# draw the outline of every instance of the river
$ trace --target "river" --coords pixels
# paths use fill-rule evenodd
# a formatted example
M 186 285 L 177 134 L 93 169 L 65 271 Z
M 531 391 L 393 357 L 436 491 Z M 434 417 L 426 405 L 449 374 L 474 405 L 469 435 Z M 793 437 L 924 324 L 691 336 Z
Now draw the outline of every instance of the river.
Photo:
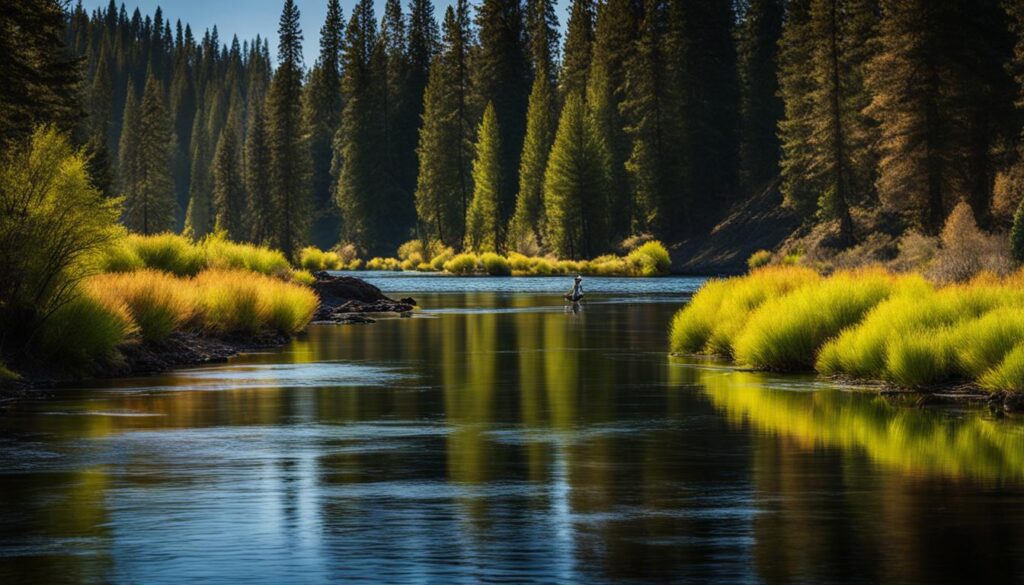
M 587 300 L 574 312 L 557 295 L 570 286 L 567 278 L 463 278 L 369 274 L 369 278 L 394 296 L 414 295 L 422 308 L 413 318 L 382 319 L 371 325 L 315 326 L 284 348 L 237 357 L 231 363 L 58 391 L 51 400 L 24 402 L 0 417 L 0 583 L 298 583 L 357 582 L 419 583 L 792 582 L 1020 582 L 1024 577 L 1024 427 L 1019 418 L 995 419 L 979 408 L 899 406 L 862 389 L 840 387 L 808 377 L 745 372 L 711 360 L 667 356 L 668 323 L 701 279 L 586 279 Z

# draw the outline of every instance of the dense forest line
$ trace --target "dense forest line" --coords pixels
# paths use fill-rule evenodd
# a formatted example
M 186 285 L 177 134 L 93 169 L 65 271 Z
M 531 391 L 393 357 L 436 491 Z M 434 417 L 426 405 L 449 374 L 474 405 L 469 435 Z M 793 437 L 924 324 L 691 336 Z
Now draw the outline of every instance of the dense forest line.
M 276 66 L 264 39 L 222 41 L 215 27 L 198 38 L 187 25 L 171 21 L 159 9 L 149 17 L 112 2 L 89 15 L 80 4 L 66 11 L 66 46 L 76 56 L 83 116 L 72 121 L 78 142 L 89 146 L 94 179 L 107 194 L 125 196 L 124 223 L 143 234 L 178 229 L 196 238 L 219 229 L 234 239 L 272 244 L 292 256 L 304 244 L 352 243 L 363 254 L 389 254 L 412 237 L 476 251 L 548 251 L 567 258 L 594 257 L 630 235 L 649 233 L 670 243 L 705 233 L 735 204 L 767 189 L 780 188 L 786 203 L 809 223 L 834 223 L 833 245 L 842 249 L 857 242 L 854 215 L 884 212 L 925 235 L 936 235 L 957 202 L 966 201 L 983 229 L 1006 229 L 1024 191 L 1021 139 L 1024 71 L 1024 6 L 1011 0 L 707 0 L 573 0 L 565 27 L 558 26 L 553 0 L 482 0 L 475 9 L 462 0 L 447 9 L 439 26 L 430 0 L 389 0 L 379 21 L 370 0 L 356 2 L 346 20 L 338 0 L 329 0 L 317 62 L 305 68 L 298 10 L 292 0 L 283 1 Z

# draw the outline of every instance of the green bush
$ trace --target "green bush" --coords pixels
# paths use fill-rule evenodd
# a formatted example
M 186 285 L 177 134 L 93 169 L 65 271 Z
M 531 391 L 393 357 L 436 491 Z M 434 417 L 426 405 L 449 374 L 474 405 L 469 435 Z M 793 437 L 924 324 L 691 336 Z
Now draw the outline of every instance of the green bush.
M 462 253 L 455 256 L 444 264 L 444 270 L 453 274 L 460 275 L 471 275 L 477 272 L 478 259 L 474 254 L 468 253 Z
M 168 272 L 180 276 L 193 276 L 199 273 L 206 265 L 206 259 L 203 251 L 185 237 L 169 233 L 148 236 L 133 234 L 126 237 L 125 244 L 133 248 L 142 261 L 142 267 Z
M 138 330 L 126 306 L 87 295 L 81 295 L 60 307 L 43 322 L 35 342 L 34 357 L 45 363 L 69 370 L 83 370 L 98 362 L 102 362 L 116 355 L 117 346 Z
M 747 261 L 747 265 L 750 270 L 754 270 L 768 265 L 772 258 L 772 253 L 767 250 L 758 250 L 749 257 Z
M 1007 390 L 1012 391 L 1024 391 L 1024 343 L 1017 345 L 1014 349 L 1007 353 L 1000 364 L 986 372 L 979 381 L 982 387 L 991 391 Z
M 661 242 L 654 240 L 645 243 L 628 254 L 626 260 L 628 265 L 635 267 L 635 275 L 648 277 L 668 274 L 671 266 L 671 260 L 668 252 Z
M 510 264 L 506 258 L 495 253 L 487 252 L 480 255 L 479 262 L 483 269 L 488 275 L 497 276 L 506 276 L 511 274 L 511 268 Z

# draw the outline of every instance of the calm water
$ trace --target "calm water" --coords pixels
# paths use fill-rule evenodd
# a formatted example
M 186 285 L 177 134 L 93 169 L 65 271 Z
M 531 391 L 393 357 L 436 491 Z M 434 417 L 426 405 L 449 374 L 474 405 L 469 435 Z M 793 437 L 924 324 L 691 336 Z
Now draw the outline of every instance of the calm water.
M 567 312 L 553 294 L 499 292 L 501 279 L 460 279 L 475 293 L 415 293 L 424 310 L 417 318 L 383 320 L 368 326 L 315 327 L 284 349 L 241 357 L 229 364 L 69 391 L 50 401 L 24 404 L 0 419 L 0 583 L 175 583 L 188 582 L 310 583 L 360 581 L 462 583 L 495 582 L 941 582 L 1004 583 L 1024 580 L 1024 425 L 971 410 L 898 408 L 880 398 L 798 377 L 776 377 L 665 356 L 667 324 L 693 280 L 587 282 L 591 297 L 579 313 Z M 438 276 L 410 282 L 379 280 L 388 291 L 422 291 L 443 282 Z M 521 279 L 559 292 L 567 280 Z M 656 287 L 646 296 L 626 296 L 632 284 Z

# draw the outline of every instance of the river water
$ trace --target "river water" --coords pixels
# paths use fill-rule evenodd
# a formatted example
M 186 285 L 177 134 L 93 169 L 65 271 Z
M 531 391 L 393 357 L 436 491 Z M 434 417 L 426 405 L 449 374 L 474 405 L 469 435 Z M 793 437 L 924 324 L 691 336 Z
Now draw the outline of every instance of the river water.
M 241 356 L 231 363 L 59 392 L 54 399 L 20 404 L 0 418 L 0 583 L 321 583 L 332 582 L 443 583 L 766 582 L 1008 583 L 1024 580 L 1024 425 L 969 408 L 915 408 L 805 377 L 744 372 L 710 360 L 667 357 L 668 323 L 700 279 L 586 279 L 587 300 L 577 312 L 565 307 L 557 294 L 570 285 L 566 278 L 470 279 L 374 274 L 370 279 L 395 295 L 412 294 L 423 308 L 413 319 L 383 319 L 372 325 L 315 326 L 283 349 Z

